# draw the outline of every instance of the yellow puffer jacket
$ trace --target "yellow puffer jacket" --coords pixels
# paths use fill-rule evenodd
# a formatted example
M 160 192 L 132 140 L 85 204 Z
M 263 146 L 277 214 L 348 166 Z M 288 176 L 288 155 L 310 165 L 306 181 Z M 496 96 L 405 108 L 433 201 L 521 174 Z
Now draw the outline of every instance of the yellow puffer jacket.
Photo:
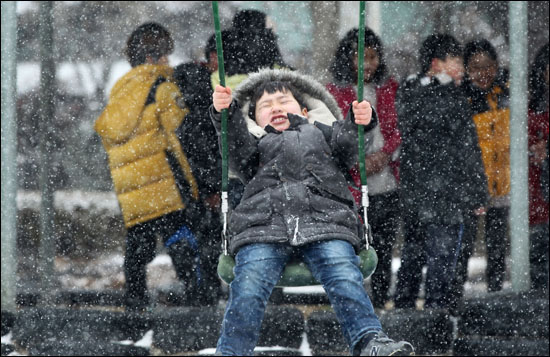
M 487 94 L 486 99 L 489 110 L 477 113 L 473 117 L 476 127 L 484 165 L 488 183 L 488 189 L 491 197 L 498 197 L 507 195 L 510 190 L 510 135 L 509 116 L 510 112 L 508 106 L 504 107 L 498 103 L 504 101 L 501 97 L 506 96 L 505 90 L 499 86 L 494 86 L 491 91 Z
M 172 75 L 172 67 L 161 65 L 144 64 L 134 68 L 119 80 L 112 89 L 107 106 L 95 123 L 95 130 L 102 137 L 102 141 L 108 156 L 111 175 L 125 224 L 127 228 L 159 217 L 171 212 L 186 208 L 167 157 L 168 151 L 177 159 L 189 188 L 193 200 L 198 200 L 198 188 L 187 160 L 175 132 L 187 113 L 187 109 L 181 108 L 176 102 L 182 98 L 177 86 L 169 81 Z M 153 85 L 160 76 L 167 80 L 157 86 L 154 102 L 145 106 L 146 101 Z

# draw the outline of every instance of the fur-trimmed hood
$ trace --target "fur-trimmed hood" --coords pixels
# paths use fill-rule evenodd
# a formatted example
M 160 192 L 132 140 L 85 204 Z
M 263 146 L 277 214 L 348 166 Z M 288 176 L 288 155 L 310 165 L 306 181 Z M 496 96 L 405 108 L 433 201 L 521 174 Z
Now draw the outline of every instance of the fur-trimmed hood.
M 264 69 L 252 74 L 237 87 L 234 92 L 234 97 L 239 103 L 250 133 L 259 138 L 266 135 L 266 131 L 259 126 L 248 115 L 248 110 L 251 98 L 255 88 L 262 82 L 273 81 L 281 81 L 290 83 L 303 95 L 305 103 L 308 109 L 308 117 L 310 124 L 316 121 L 329 125 L 336 120 L 343 120 L 342 115 L 337 103 L 333 96 L 317 81 L 313 77 L 289 70 L 285 69 Z

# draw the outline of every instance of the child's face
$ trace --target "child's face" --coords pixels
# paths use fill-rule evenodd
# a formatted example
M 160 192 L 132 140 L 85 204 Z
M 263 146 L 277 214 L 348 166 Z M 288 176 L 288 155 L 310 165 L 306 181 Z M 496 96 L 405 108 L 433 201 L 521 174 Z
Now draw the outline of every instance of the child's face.
M 369 83 L 372 79 L 373 76 L 376 72 L 380 63 L 379 53 L 374 48 L 370 47 L 366 47 L 364 54 L 364 82 Z M 355 72 L 357 73 L 358 65 L 358 55 L 356 52 L 353 57 L 353 64 Z
M 438 62 L 436 66 L 436 73 L 445 73 L 451 77 L 457 85 L 461 82 L 464 74 L 464 70 L 463 59 L 461 56 L 447 56 L 444 60 L 436 59 Z
M 265 92 L 256 103 L 255 114 L 256 122 L 260 127 L 264 128 L 268 125 L 279 131 L 285 131 L 290 125 L 287 115 L 288 113 L 301 115 L 307 117 L 307 108 L 302 109 L 299 104 L 290 91 L 284 91 L 286 92 L 277 91 L 274 93 L 269 93 Z
M 498 65 L 496 61 L 492 59 L 489 55 L 483 52 L 474 54 L 468 61 L 467 66 L 467 72 L 469 77 L 473 84 L 482 89 L 486 90 L 490 88 L 496 78 L 497 73 L 498 69 Z

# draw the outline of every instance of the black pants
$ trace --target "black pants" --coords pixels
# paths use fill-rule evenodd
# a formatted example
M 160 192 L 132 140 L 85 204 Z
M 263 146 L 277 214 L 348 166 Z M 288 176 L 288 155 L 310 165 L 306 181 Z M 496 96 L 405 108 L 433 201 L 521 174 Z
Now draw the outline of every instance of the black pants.
M 473 253 L 477 235 L 478 217 L 472 213 L 464 216 L 462 241 L 461 244 L 461 249 L 459 253 L 457 261 L 455 278 L 452 285 L 451 308 L 456 309 L 463 296 L 464 286 L 468 278 L 468 262 Z
M 156 252 L 157 238 L 162 237 L 164 244 L 182 225 L 187 225 L 195 235 L 199 244 L 200 280 L 197 279 L 197 253 L 187 241 L 180 241 L 170 245 L 168 249 L 168 253 L 172 260 L 178 279 L 184 283 L 187 291 L 214 290 L 218 292 L 219 282 L 217 278 L 216 269 L 217 264 L 213 262 L 213 257 L 217 262 L 217 254 L 211 251 L 215 247 L 208 244 L 208 237 L 204 237 L 196 225 L 196 220 L 191 218 L 183 212 L 178 211 L 148 222 L 141 223 L 128 229 L 124 267 L 126 281 L 125 304 L 128 309 L 141 309 L 149 305 L 146 280 L 146 266 L 154 259 Z
M 378 258 L 378 264 L 376 269 L 371 278 L 371 285 L 372 293 L 371 300 L 375 308 L 382 308 L 388 299 L 388 291 L 390 287 L 392 275 L 392 253 L 399 227 L 400 218 L 399 211 L 399 196 L 397 191 L 371 196 L 369 196 L 368 218 L 373 234 L 373 247 L 375 248 Z
M 220 216 L 220 212 L 204 208 L 200 212 L 200 216 L 194 219 L 193 230 L 199 238 L 200 242 L 201 279 L 202 283 L 197 287 L 198 299 L 202 300 L 199 302 L 195 300 L 194 305 L 209 305 L 217 302 L 221 292 L 221 283 L 217 273 L 217 268 L 219 256 L 221 254 L 222 240 L 221 236 L 222 232 L 222 225 Z
M 395 308 L 415 308 L 422 281 L 422 270 L 426 262 L 426 257 L 424 248 L 425 242 L 426 226 L 420 222 L 414 212 L 409 212 L 403 215 L 404 241 L 401 253 L 401 265 L 398 271 L 396 289 L 394 300 Z
M 533 290 L 548 294 L 549 274 L 549 226 L 547 222 L 546 224 L 534 225 L 530 226 L 530 265 L 531 287 Z
M 488 210 L 486 218 L 485 229 L 485 237 L 487 260 L 486 278 L 488 285 L 488 291 L 492 292 L 501 290 L 503 285 L 506 269 L 506 265 L 505 260 L 508 243 L 508 222 L 509 208 L 506 207 L 498 208 L 493 207 Z
M 508 242 L 508 220 L 509 208 L 497 208 L 491 207 L 487 213 L 485 227 L 485 239 L 487 260 L 486 277 L 489 292 L 500 291 L 502 288 L 506 270 L 505 260 Z M 473 214 L 464 216 L 464 232 L 462 242 L 461 251 L 458 258 L 455 279 L 453 285 L 453 307 L 456 307 L 463 296 L 464 283 L 468 280 L 468 262 L 473 253 L 477 234 L 478 217 Z

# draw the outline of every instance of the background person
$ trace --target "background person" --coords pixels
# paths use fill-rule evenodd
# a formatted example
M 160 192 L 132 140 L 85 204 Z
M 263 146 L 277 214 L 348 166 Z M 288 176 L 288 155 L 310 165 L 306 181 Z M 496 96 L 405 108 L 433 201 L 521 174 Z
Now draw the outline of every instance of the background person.
M 461 245 L 463 214 L 469 212 L 483 213 L 487 198 L 486 180 L 471 111 L 466 98 L 459 87 L 464 73 L 461 44 L 449 34 L 433 34 L 423 42 L 420 51 L 421 70 L 419 74 L 409 77 L 397 91 L 398 126 L 402 137 L 402 145 L 400 153 L 400 197 L 403 208 L 405 236 L 401 264 L 398 273 L 395 301 L 396 308 L 415 308 L 418 295 L 423 265 L 427 264 L 425 308 L 447 308 L 451 304 L 456 263 Z
M 365 163 L 369 196 L 368 218 L 373 234 L 373 243 L 379 259 L 377 267 L 371 278 L 372 302 L 375 308 L 383 308 L 389 298 L 388 293 L 392 275 L 392 251 L 400 225 L 398 185 L 398 162 L 401 139 L 397 126 L 397 114 L 395 108 L 395 97 L 399 82 L 387 75 L 382 42 L 372 30 L 365 28 L 364 89 L 364 99 L 368 100 L 377 110 L 379 126 L 373 129 L 373 142 L 366 152 Z M 345 117 L 351 103 L 357 99 L 358 37 L 358 29 L 351 29 L 340 41 L 330 68 L 334 82 L 327 85 L 327 89 L 335 97 Z M 356 165 L 351 172 L 356 187 L 361 187 L 359 169 Z M 356 203 L 360 203 L 361 192 L 359 188 L 351 187 Z
M 482 153 L 483 165 L 487 179 L 489 199 L 485 222 L 484 238 L 487 258 L 486 278 L 488 291 L 492 292 L 501 290 L 504 282 L 506 270 L 506 263 L 505 259 L 508 245 L 508 233 L 510 178 L 510 119 L 508 70 L 499 67 L 497 53 L 489 41 L 482 39 L 469 42 L 465 45 L 464 54 L 465 77 L 462 88 L 472 109 L 473 119 L 477 132 L 478 143 Z M 478 219 L 473 211 L 464 216 L 464 230 L 461 253 L 457 266 L 457 299 L 462 297 L 463 285 L 468 275 L 468 261 L 473 252 L 474 243 L 477 236 Z
M 173 40 L 167 29 L 156 23 L 145 23 L 137 28 L 130 36 L 127 42 L 126 53 L 132 69 L 117 82 L 111 91 L 107 106 L 95 123 L 95 129 L 100 136 L 107 154 L 114 187 L 127 230 L 126 249 L 124 260 L 125 286 L 125 305 L 128 310 L 143 310 L 149 303 L 146 280 L 146 266 L 155 256 L 157 237 L 162 237 L 176 271 L 177 276 L 186 286 L 186 290 L 194 290 L 201 282 L 196 274 L 198 267 L 198 243 L 192 232 L 194 203 L 198 200 L 198 187 L 186 157 L 175 132 L 188 111 L 183 105 L 180 92 L 172 80 L 173 69 L 168 65 L 168 56 L 173 50 Z
M 548 290 L 549 278 L 548 274 L 549 264 L 548 256 L 549 252 L 549 212 L 548 189 L 548 155 L 549 121 L 548 111 L 549 105 L 549 47 L 548 43 L 538 51 L 530 72 L 529 82 L 530 88 L 528 130 L 529 160 L 529 220 L 531 289 L 548 297 Z

